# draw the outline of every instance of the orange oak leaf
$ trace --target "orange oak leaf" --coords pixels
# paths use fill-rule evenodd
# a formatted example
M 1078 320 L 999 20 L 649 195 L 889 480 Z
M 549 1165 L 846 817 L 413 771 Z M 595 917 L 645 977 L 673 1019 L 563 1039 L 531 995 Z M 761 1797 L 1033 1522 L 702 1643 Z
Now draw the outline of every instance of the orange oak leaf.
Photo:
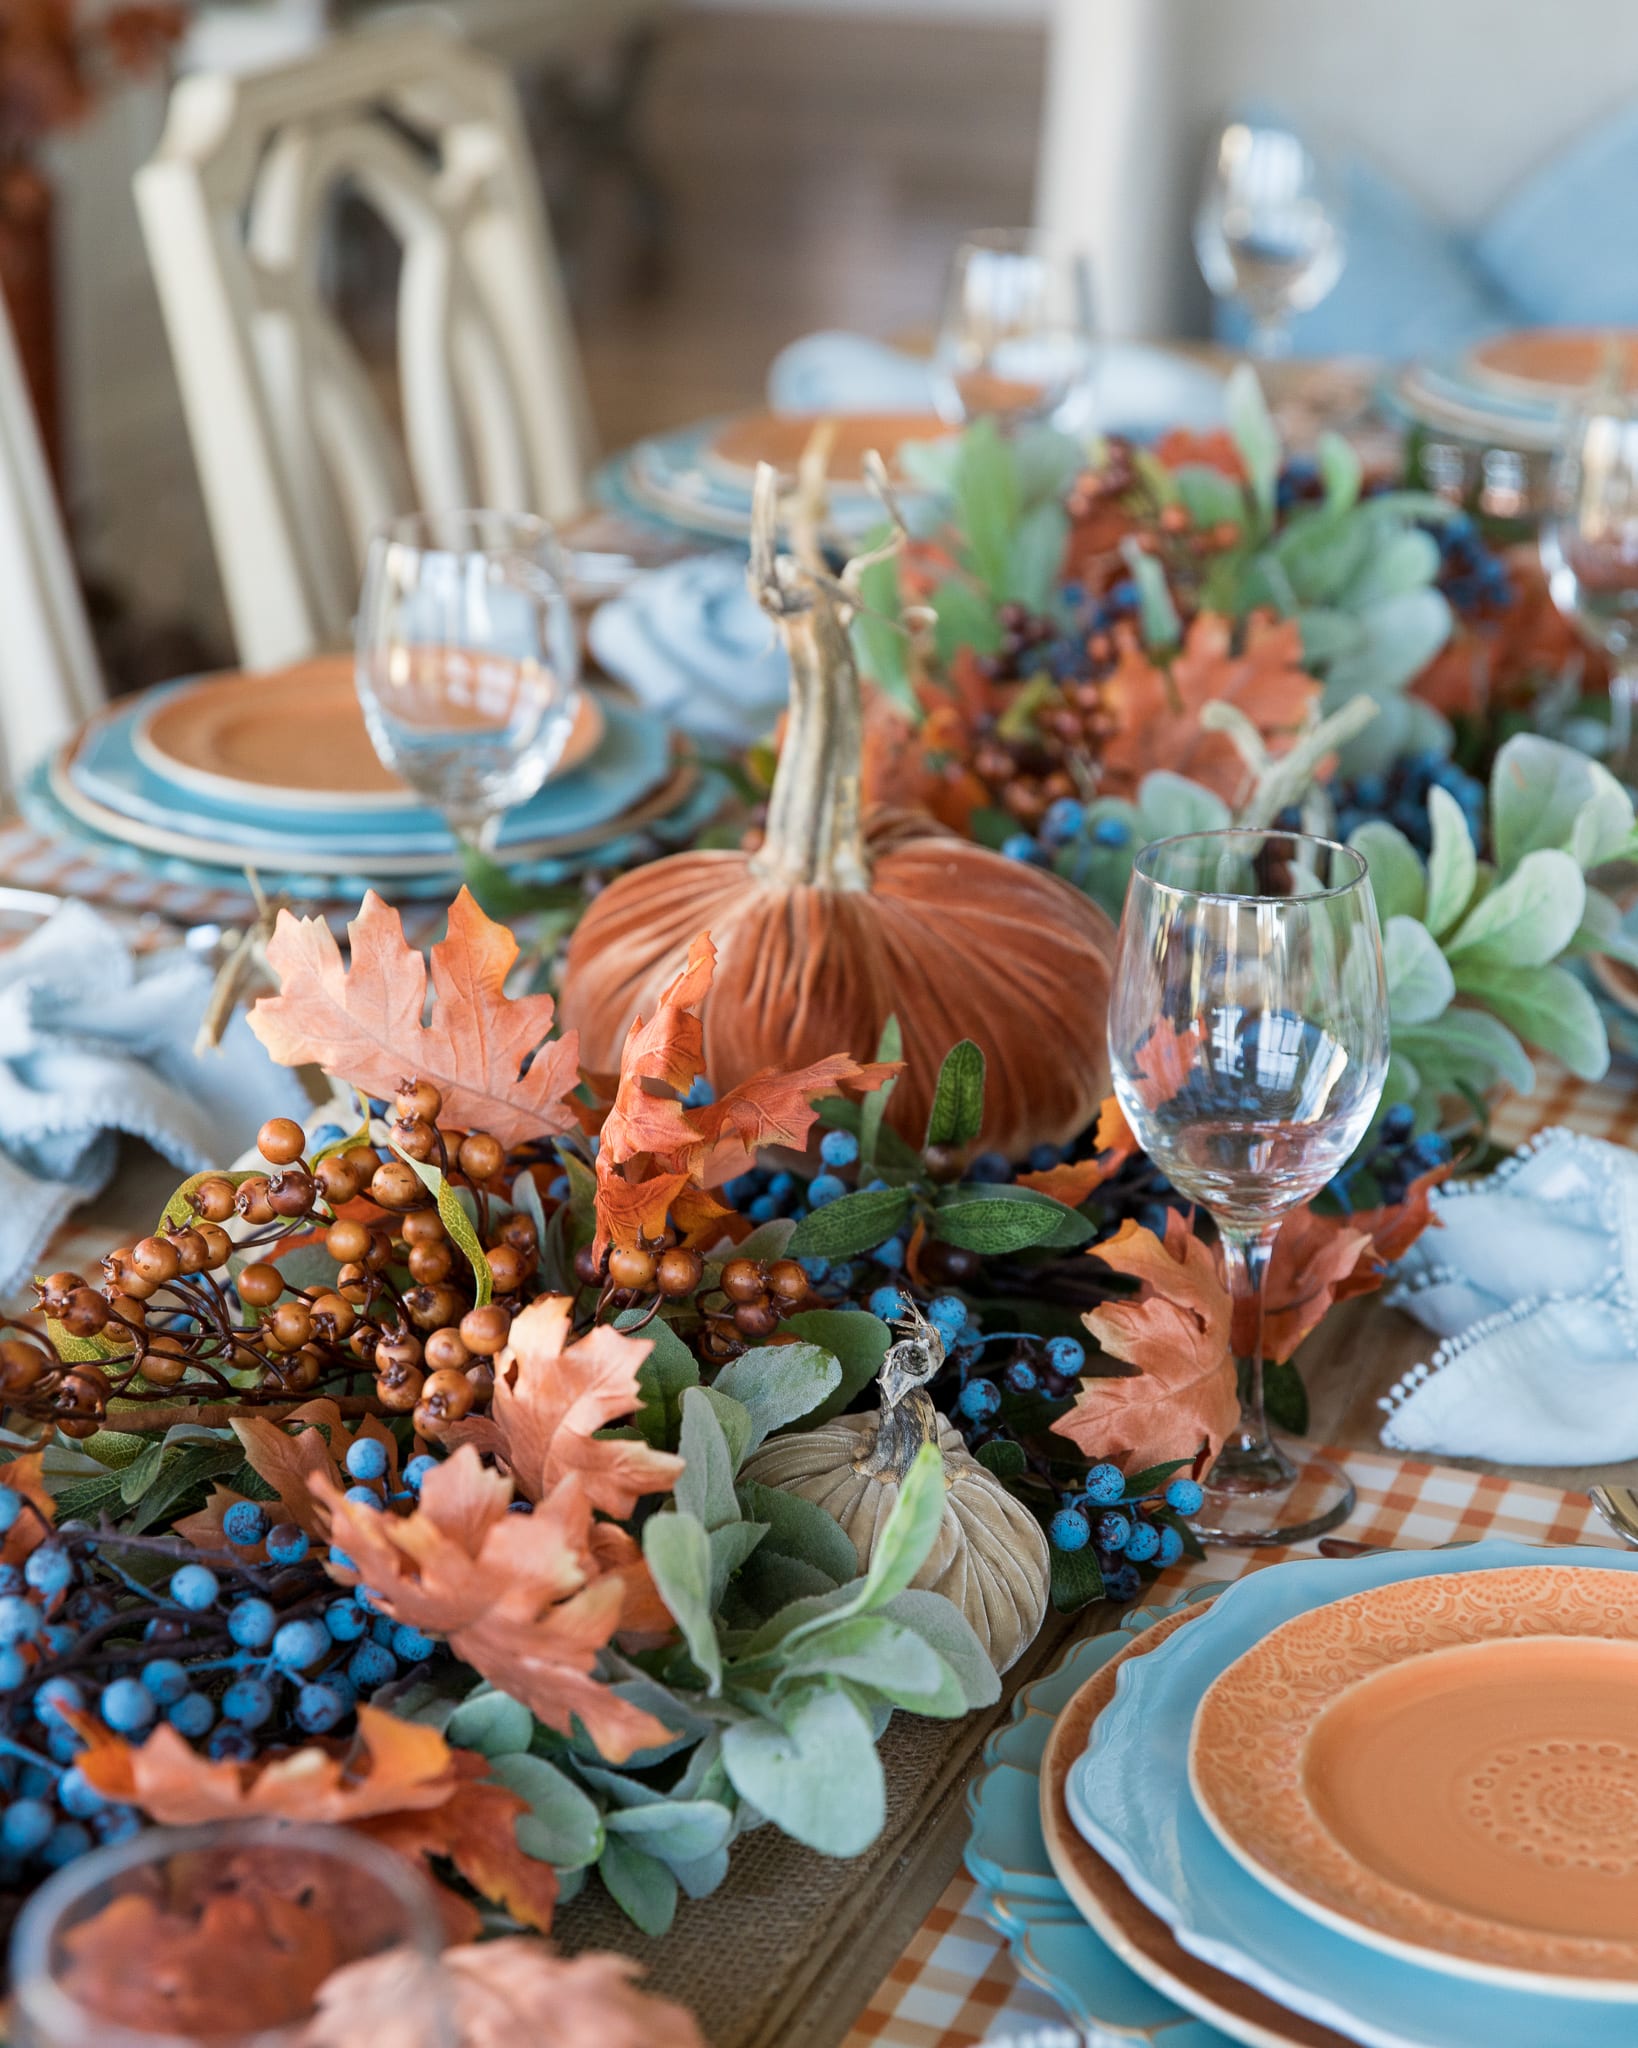
M 1115 721 L 1102 753 L 1103 793 L 1131 797 L 1148 773 L 1165 768 L 1207 786 L 1233 806 L 1250 794 L 1252 773 L 1230 735 L 1203 727 L 1199 716 L 1209 702 L 1224 701 L 1243 712 L 1275 754 L 1284 750 L 1299 730 L 1321 687 L 1302 667 L 1301 631 L 1296 621 L 1253 616 L 1246 626 L 1243 652 L 1233 652 L 1234 622 L 1205 612 L 1194 620 L 1168 669 L 1156 664 L 1129 627 L 1119 630 L 1116 666 L 1103 687 L 1104 708 Z
M 490 1415 L 468 1418 L 446 1432 L 451 1443 L 470 1443 L 503 1459 L 521 1496 L 538 1503 L 570 1472 L 578 1477 L 590 1506 L 618 1519 L 631 1516 L 643 1495 L 670 1492 L 684 1468 L 684 1460 L 636 1440 L 599 1437 L 595 1434 L 630 1415 L 642 1404 L 637 1372 L 652 1348 L 651 1341 L 600 1323 L 572 1342 L 573 1301 L 566 1296 L 539 1298 L 514 1319 L 507 1347 L 497 1356 Z
M 332 1976 L 319 1993 L 319 2010 L 305 2039 L 308 2048 L 425 2048 L 419 2016 L 436 1996 L 450 2013 L 458 2048 L 516 2048 L 521 2041 L 539 2048 L 708 2048 L 704 2035 L 687 2009 L 639 1988 L 640 1965 L 626 1957 L 596 1951 L 562 1959 L 545 1943 L 523 1936 L 449 1948 L 431 1966 L 401 1948 L 351 1965 Z
M 479 1892 L 533 1927 L 548 1928 L 558 1889 L 552 1866 L 526 1854 L 517 1843 L 515 1823 L 529 1812 L 526 1800 L 489 1780 L 485 1759 L 447 1744 L 437 1731 L 364 1704 L 358 1708 L 358 1736 L 347 1749 L 318 1743 L 293 1751 L 274 1751 L 252 1763 L 212 1762 L 197 1753 L 169 1725 L 162 1725 L 140 1745 L 129 1744 L 88 1714 L 71 1717 L 87 1746 L 75 1760 L 104 1798 L 136 1806 L 163 1825 L 187 1826 L 233 1818 L 292 1818 L 354 1827 L 414 1861 L 449 1860 Z M 453 1894 L 441 1902 L 457 1933 L 476 1932 L 477 1915 Z
M 592 1510 L 578 1475 L 569 1472 L 529 1514 L 512 1514 L 513 1479 L 484 1466 L 474 1446 L 466 1444 L 424 1477 L 416 1510 L 407 1516 L 371 1511 L 349 1502 L 325 1474 L 309 1481 L 331 1518 L 333 1540 L 358 1569 L 331 1573 L 345 1583 L 364 1582 L 380 1610 L 449 1642 L 456 1655 L 564 1735 L 578 1719 L 606 1759 L 622 1763 L 637 1751 L 669 1739 L 663 1724 L 614 1693 L 592 1676 L 599 1652 L 620 1628 L 628 1588 L 621 1572 L 599 1573 L 591 1545 Z
M 266 952 L 281 984 L 279 995 L 260 999 L 249 1012 L 250 1026 L 276 1061 L 286 1065 L 313 1064 L 373 1095 L 390 1096 L 409 1075 L 436 1083 L 443 1096 L 442 1118 L 453 1127 L 490 1131 L 506 1146 L 571 1129 L 576 1119 L 568 1098 L 578 1085 L 577 1034 L 547 1040 L 556 1010 L 549 994 L 507 999 L 503 985 L 519 951 L 511 931 L 487 918 L 464 887 L 450 908 L 447 937 L 431 948 L 432 1017 L 423 1024 L 428 962 L 404 940 L 400 915 L 371 891 L 349 929 L 352 963 L 346 967 L 327 924 L 282 912 Z
M 1211 1249 L 1193 1235 L 1181 1214 L 1170 1212 L 1164 1242 L 1130 1220 L 1090 1254 L 1141 1283 L 1138 1298 L 1108 1303 L 1082 1318 L 1105 1352 L 1138 1368 L 1131 1376 L 1084 1378 L 1073 1410 L 1053 1423 L 1054 1430 L 1073 1439 L 1089 1456 L 1126 1460 L 1130 1471 L 1174 1459 L 1193 1459 L 1204 1445 L 1214 1453 L 1239 1419 L 1239 1405 L 1230 1348 L 1231 1304 Z
M 328 1529 L 308 1483 L 314 1474 L 323 1472 L 340 1484 L 346 1453 L 356 1439 L 367 1438 L 381 1443 L 387 1456 L 390 1487 L 396 1487 L 399 1446 L 389 1430 L 374 1416 L 365 1416 L 350 1430 L 333 1401 L 321 1398 L 303 1405 L 278 1422 L 254 1416 L 235 1417 L 231 1424 L 253 1470 L 276 1492 L 287 1516 L 316 1540 L 324 1540 Z
M 1123 1165 L 1140 1149 L 1115 1096 L 1104 1098 L 1094 1136 L 1096 1154 L 1088 1159 L 1063 1163 L 1043 1170 L 1017 1175 L 1017 1185 L 1042 1193 L 1076 1209 L 1094 1192 L 1117 1174 Z
M 54 1524 L 55 1505 L 42 1476 L 43 1451 L 22 1453 L 0 1465 L 0 1481 L 20 1495 L 27 1504 L 15 1518 L 0 1547 L 0 1562 L 16 1565 L 22 1563 L 49 1535 Z
M 224 1557 L 236 1555 L 249 1560 L 262 1561 L 265 1557 L 265 1545 L 240 1547 L 232 1545 L 224 1533 L 223 1522 L 227 1511 L 246 1497 L 218 1482 L 213 1485 L 205 1506 L 173 1523 L 171 1533 L 206 1554 Z

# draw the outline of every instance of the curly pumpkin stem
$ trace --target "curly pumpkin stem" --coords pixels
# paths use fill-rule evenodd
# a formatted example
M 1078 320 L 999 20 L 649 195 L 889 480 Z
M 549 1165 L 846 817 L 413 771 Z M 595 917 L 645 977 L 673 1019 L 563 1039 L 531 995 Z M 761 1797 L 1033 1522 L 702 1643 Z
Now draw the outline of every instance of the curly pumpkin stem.
M 879 1377 L 881 1403 L 873 1439 L 854 1465 L 863 1474 L 903 1480 L 921 1447 L 940 1442 L 940 1420 L 926 1386 L 942 1365 L 946 1352 L 938 1332 L 911 1302 L 906 1320 L 899 1325 L 912 1333 L 888 1349 Z
M 809 495 L 797 522 L 803 560 L 777 551 L 778 481 L 772 466 L 758 466 L 753 503 L 750 583 L 758 603 L 778 625 L 788 653 L 791 673 L 790 705 L 782 753 L 771 791 L 764 842 L 752 865 L 757 873 L 783 886 L 806 885 L 841 891 L 868 890 L 871 875 L 861 827 L 862 716 L 859 683 L 848 632 L 851 610 L 840 587 L 826 573 L 818 546 L 811 471 L 803 486 Z

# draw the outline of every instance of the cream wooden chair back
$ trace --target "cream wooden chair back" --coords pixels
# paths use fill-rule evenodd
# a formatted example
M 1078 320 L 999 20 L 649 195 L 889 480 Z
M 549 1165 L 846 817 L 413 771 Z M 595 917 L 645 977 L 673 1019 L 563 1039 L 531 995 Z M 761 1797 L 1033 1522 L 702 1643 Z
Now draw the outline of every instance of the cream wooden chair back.
M 4 305 L 0 300 L 0 766 L 8 788 L 104 701 L 103 683 L 28 390 Z
M 274 667 L 347 637 L 370 528 L 399 511 L 483 506 L 567 518 L 578 508 L 590 439 L 577 356 L 553 249 L 512 86 L 504 70 L 443 29 L 429 25 L 345 37 L 290 65 L 247 75 L 193 74 L 176 85 L 159 151 L 136 176 L 136 191 L 241 659 L 251 668 Z M 396 338 L 402 429 L 397 432 L 357 350 L 325 298 L 323 221 L 338 188 L 362 195 L 401 245 Z

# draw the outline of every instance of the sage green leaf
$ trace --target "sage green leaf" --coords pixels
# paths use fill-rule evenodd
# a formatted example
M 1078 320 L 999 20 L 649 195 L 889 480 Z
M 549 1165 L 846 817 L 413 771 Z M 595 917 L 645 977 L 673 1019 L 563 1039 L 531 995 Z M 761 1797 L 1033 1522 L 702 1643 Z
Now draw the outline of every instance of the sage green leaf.
M 839 1857 L 857 1856 L 877 1837 L 885 1819 L 885 1781 L 869 1722 L 845 1691 L 817 1683 L 795 1693 L 781 1705 L 777 1721 L 754 1716 L 728 1726 L 723 1737 L 723 1761 L 737 1793 L 792 1838 L 821 1853 Z
M 1182 624 L 1161 564 L 1156 557 L 1139 549 L 1132 540 L 1122 543 L 1122 552 L 1138 598 L 1140 630 L 1145 647 L 1151 652 L 1163 654 L 1179 647 L 1182 637 Z
M 1465 911 L 1472 896 L 1477 872 L 1477 856 L 1462 808 L 1448 791 L 1436 784 L 1429 789 L 1428 803 L 1432 832 L 1432 848 L 1427 871 L 1427 902 L 1424 921 L 1435 937 L 1442 937 Z
M 667 1510 L 651 1516 L 643 1528 L 642 1549 L 659 1594 L 681 1630 L 692 1660 L 706 1679 L 711 1695 L 720 1693 L 722 1674 L 721 1654 L 713 1619 L 711 1546 L 707 1531 L 692 1513 Z
M 836 1591 L 839 1581 L 804 1559 L 775 1551 L 763 1543 L 749 1559 L 732 1590 L 745 1601 L 748 1619 L 733 1624 L 757 1629 L 791 1605 Z
M 1185 464 L 1170 472 L 1157 462 L 1155 466 L 1167 480 L 1171 489 L 1189 513 L 1191 523 L 1198 528 L 1209 528 L 1225 523 L 1242 524 L 1245 516 L 1245 502 L 1241 484 L 1221 471 L 1204 464 Z
M 868 1568 L 857 1596 L 857 1611 L 866 1612 L 880 1607 L 907 1588 L 925 1561 L 938 1534 L 945 1507 L 946 1491 L 942 1454 L 936 1445 L 926 1444 L 917 1452 L 887 1521 L 876 1536 Z
M 663 1863 L 614 1834 L 608 1835 L 597 1864 L 599 1875 L 618 1905 L 642 1932 L 656 1938 L 668 1932 L 674 1919 L 678 1893 L 677 1880 Z
M 726 1524 L 709 1532 L 708 1539 L 711 1571 L 709 1597 L 710 1609 L 714 1616 L 720 1607 L 731 1579 L 746 1563 L 767 1533 L 764 1525 L 741 1520 Z
M 912 1198 L 908 1188 L 889 1188 L 854 1192 L 811 1212 L 796 1225 L 786 1248 L 792 1258 L 821 1257 L 840 1260 L 876 1248 L 892 1236 L 909 1213 Z
M 1575 748 L 1527 732 L 1513 736 L 1498 751 L 1490 778 L 1490 827 L 1501 873 L 1510 874 L 1528 852 L 1541 849 L 1569 849 L 1575 840 L 1578 820 L 1590 801 L 1597 806 L 1581 836 L 1588 849 L 1597 849 L 1614 826 L 1615 813 L 1607 787 L 1615 779 Z
M 893 1335 L 881 1319 L 862 1311 L 814 1310 L 788 1318 L 783 1328 L 787 1334 L 814 1344 L 835 1357 L 842 1373 L 839 1386 L 814 1410 L 812 1420 L 816 1424 L 844 1411 L 878 1375 Z
M 938 1718 L 956 1718 L 967 1710 L 965 1691 L 952 1670 L 921 1635 L 878 1613 L 846 1618 L 801 1640 L 784 1659 L 775 1691 L 776 1699 L 790 1686 L 815 1676 L 843 1679 L 869 1689 L 893 1705 Z
M 711 1386 L 697 1390 L 696 1398 L 703 1401 L 714 1414 L 726 1445 L 731 1471 L 736 1474 L 747 1450 L 752 1432 L 751 1418 L 743 1405 Z M 685 1416 L 687 1399 L 685 1395 Z
M 488 1305 L 493 1296 L 493 1279 L 487 1256 L 471 1219 L 458 1197 L 458 1192 L 436 1165 L 411 1158 L 395 1141 L 388 1138 L 395 1155 L 409 1165 L 425 1187 L 434 1194 L 439 1215 L 447 1233 L 466 1258 L 474 1276 L 476 1306 Z
M 897 622 L 900 614 L 899 570 L 896 555 L 871 563 L 861 574 L 858 585 L 861 608 L 855 613 L 850 635 L 859 667 L 883 692 L 911 713 L 917 708 L 908 673 L 908 636 Z M 890 540 L 892 529 L 883 523 L 861 539 L 861 552 L 871 552 Z
M 858 1559 L 851 1539 L 822 1507 L 801 1495 L 753 1481 L 742 1481 L 739 1488 L 743 1514 L 752 1522 L 767 1527 L 766 1548 L 796 1559 L 822 1573 L 834 1586 L 849 1582 L 859 1575 Z
M 595 1803 L 564 1773 L 543 1758 L 527 1754 L 508 1754 L 491 1759 L 489 1776 L 495 1781 L 527 1801 L 530 1811 L 514 1823 L 518 1844 L 526 1853 L 563 1869 L 582 1868 L 597 1860 L 605 1847 L 603 1820 Z
M 1003 593 L 1004 599 L 1025 605 L 1033 614 L 1046 610 L 1063 563 L 1070 527 L 1062 503 L 1045 500 L 1033 506 L 1022 518 L 1011 547 Z
M 940 1240 L 983 1253 L 1009 1253 L 1037 1245 L 1068 1249 L 1089 1241 L 1094 1227 L 1075 1211 L 1036 1190 L 1000 1185 L 976 1184 L 952 1189 L 939 1202 L 929 1218 L 932 1234 Z
M 619 1836 L 669 1865 L 696 1861 L 723 1848 L 732 1834 L 733 1815 L 725 1804 L 704 1800 L 664 1800 L 632 1806 L 607 1814 L 604 1824 L 610 1836 Z
M 1597 762 L 1591 763 L 1593 791 L 1576 816 L 1568 849 L 1585 871 L 1617 858 L 1632 859 L 1635 824 L 1633 803 L 1625 788 Z
M 762 1347 L 746 1352 L 722 1367 L 713 1383 L 715 1390 L 739 1402 L 750 1415 L 752 1427 L 747 1454 L 768 1436 L 811 1413 L 841 1384 L 843 1375 L 838 1359 L 818 1345 L 801 1341 L 791 1344 Z
M 645 1321 L 641 1334 L 652 1347 L 636 1371 L 640 1403 L 633 1419 L 644 1440 L 657 1449 L 675 1451 L 680 1437 L 683 1397 L 689 1388 L 700 1386 L 699 1366 L 691 1350 L 661 1316 Z M 631 1308 L 616 1318 L 616 1327 L 623 1328 L 644 1320 L 646 1310 Z
M 1265 525 L 1272 522 L 1281 452 L 1278 434 L 1256 373 L 1248 363 L 1237 365 L 1228 380 L 1225 401 L 1227 423 L 1250 482 L 1253 497 Z
M 1158 770 L 1145 776 L 1138 790 L 1137 820 L 1140 835 L 1128 850 L 1128 859 L 1154 839 L 1208 830 L 1225 829 L 1233 824 L 1233 812 L 1220 796 L 1202 785 L 1172 771 Z
M 1373 820 L 1357 828 L 1347 843 L 1366 859 L 1378 913 L 1384 924 L 1395 916 L 1421 917 L 1425 908 L 1426 884 L 1421 859 L 1408 839 L 1387 821 Z
M 529 1750 L 535 1724 L 529 1709 L 503 1692 L 487 1688 L 473 1694 L 456 1706 L 445 1731 L 449 1742 L 492 1759 Z
M 733 1482 L 738 1462 L 728 1441 L 720 1411 L 706 1388 L 697 1387 L 684 1390 L 679 1448 L 686 1466 L 676 1483 L 673 1496 L 679 1511 L 696 1519 L 707 1532 L 739 1517 Z M 748 1439 L 750 1427 L 747 1417 L 744 1432 Z
M 1302 635 L 1304 664 L 1313 672 L 1324 669 L 1343 655 L 1355 652 L 1365 644 L 1366 632 L 1356 617 L 1345 611 L 1312 605 L 1295 614 Z
M 935 651 L 941 663 L 948 664 L 961 649 L 969 648 L 979 655 L 995 654 L 1003 640 L 998 601 L 988 590 L 953 577 L 938 586 L 932 597 Z
M 753 1230 L 750 1235 L 721 1257 L 747 1257 L 756 1261 L 770 1261 L 786 1256 L 794 1228 L 791 1218 L 780 1217 L 771 1219 Z
M 565 1143 L 559 1142 L 555 1149 L 560 1164 L 570 1184 L 570 1209 L 576 1246 L 590 1242 L 595 1234 L 595 1205 L 596 1183 L 594 1171 L 577 1152 Z
M 704 1898 L 715 1892 L 725 1880 L 729 1869 L 729 1854 L 726 1847 L 703 1857 L 689 1860 L 674 1860 L 668 1865 L 683 1892 L 690 1899 Z
M 1421 1085 L 1444 1094 L 1465 1083 L 1482 1093 L 1497 1080 L 1525 1095 L 1535 1086 L 1535 1070 L 1516 1033 L 1493 1014 L 1456 1002 L 1429 1026 L 1394 1031 L 1394 1046 L 1414 1065 Z
M 1557 1058 L 1583 1080 L 1599 1080 L 1608 1068 L 1609 1050 L 1604 1025 L 1589 990 L 1571 973 L 1559 966 L 1515 967 L 1480 958 L 1457 963 L 1458 991 L 1484 1005 L 1524 1039 Z
M 1344 514 L 1352 510 L 1359 499 L 1363 473 L 1361 459 L 1352 444 L 1331 429 L 1319 435 L 1316 451 L 1320 475 L 1324 485 L 1326 510 L 1334 514 Z
M 1578 929 L 1572 949 L 1578 953 L 1600 953 L 1629 965 L 1638 966 L 1638 931 L 1627 923 L 1619 906 L 1599 889 L 1588 884 L 1582 923 Z
M 1506 967 L 1540 967 L 1553 960 L 1569 945 L 1581 923 L 1587 889 L 1580 869 L 1571 854 L 1553 849 L 1537 849 L 1525 855 L 1514 870 L 1471 911 L 1445 945 L 1454 963 L 1470 957 Z
M 982 1128 L 984 1104 L 985 1061 L 983 1052 L 973 1041 L 964 1039 L 951 1048 L 942 1062 L 937 1080 L 924 1143 L 928 1145 L 964 1146 L 976 1138 Z
M 1389 918 L 1383 936 L 1383 953 L 1389 998 L 1391 1024 L 1396 1032 L 1403 1027 L 1429 1023 L 1446 1008 L 1455 995 L 1455 980 L 1450 966 L 1427 927 L 1414 918 L 1400 915 Z
M 871 1091 L 858 1106 L 858 1132 L 861 1166 L 868 1173 L 874 1173 L 884 1114 L 899 1077 L 893 1076 Z M 899 1062 L 903 1054 L 902 1032 L 897 1016 L 889 1015 L 879 1037 L 875 1058 L 878 1063 Z
M 1344 602 L 1357 610 L 1428 586 L 1435 580 L 1441 558 L 1438 544 L 1431 534 L 1412 528 L 1396 532 L 1374 549 L 1348 583 Z
M 941 1593 L 912 1587 L 901 1592 L 877 1611 L 921 1636 L 953 1672 L 963 1689 L 968 1710 L 992 1704 L 1000 1697 L 1000 1679 L 987 1652 L 961 1610 Z
M 1446 599 L 1435 589 L 1417 589 L 1378 600 L 1357 614 L 1366 637 L 1360 647 L 1333 660 L 1327 672 L 1324 708 L 1331 711 L 1361 690 L 1380 699 L 1396 694 L 1434 658 L 1448 640 L 1453 619 Z
M 995 597 L 1005 598 L 1013 546 L 1021 515 L 1019 484 L 1011 453 L 993 420 L 981 418 L 962 435 L 957 454 L 953 483 L 958 521 L 973 571 Z

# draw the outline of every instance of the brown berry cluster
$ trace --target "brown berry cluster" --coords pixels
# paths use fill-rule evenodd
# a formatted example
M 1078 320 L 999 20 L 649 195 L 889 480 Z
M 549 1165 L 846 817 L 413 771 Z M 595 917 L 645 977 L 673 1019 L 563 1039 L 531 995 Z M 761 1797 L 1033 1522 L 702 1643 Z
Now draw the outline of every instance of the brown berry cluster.
M 707 1363 L 721 1364 L 774 1335 L 784 1317 L 818 1304 L 803 1266 L 793 1259 L 762 1261 L 741 1257 L 727 1260 L 720 1273 L 720 1302 L 714 1294 L 703 1300 L 704 1321 L 698 1346 Z
M 435 1197 L 409 1165 L 363 1142 L 307 1163 L 303 1128 L 289 1118 L 270 1119 L 257 1136 L 268 1172 L 207 1175 L 188 1191 L 190 1218 L 106 1255 L 100 1289 L 75 1272 L 56 1272 L 38 1285 L 39 1308 L 71 1338 L 98 1340 L 102 1358 L 68 1366 L 40 1343 L 19 1336 L 0 1346 L 0 1401 L 53 1421 L 70 1436 L 88 1436 L 101 1426 L 110 1398 L 147 1402 L 181 1398 L 262 1404 L 372 1379 L 375 1399 L 390 1412 L 413 1412 L 418 1429 L 431 1435 L 489 1402 L 494 1358 L 508 1342 L 512 1320 L 534 1289 L 540 1247 L 535 1222 L 519 1213 L 488 1220 L 508 1158 L 493 1134 L 440 1128 L 441 1096 L 432 1084 L 411 1078 L 396 1095 L 392 1139 L 410 1156 L 435 1162 L 450 1182 L 471 1188 L 495 1297 L 478 1307 L 472 1264 L 449 1236 Z M 287 1280 L 275 1255 L 282 1243 L 319 1232 L 339 1270 L 332 1285 L 300 1287 Z
M 1052 804 L 1062 798 L 1083 798 L 1096 782 L 1095 763 L 1115 722 L 1104 708 L 1102 683 L 1093 679 L 1067 683 L 1037 707 L 1022 734 L 993 721 L 980 732 L 972 756 L 972 770 L 987 787 L 993 802 L 1014 818 L 1022 829 L 1035 833 Z M 1095 635 L 1094 659 L 1108 659 L 1107 635 Z

